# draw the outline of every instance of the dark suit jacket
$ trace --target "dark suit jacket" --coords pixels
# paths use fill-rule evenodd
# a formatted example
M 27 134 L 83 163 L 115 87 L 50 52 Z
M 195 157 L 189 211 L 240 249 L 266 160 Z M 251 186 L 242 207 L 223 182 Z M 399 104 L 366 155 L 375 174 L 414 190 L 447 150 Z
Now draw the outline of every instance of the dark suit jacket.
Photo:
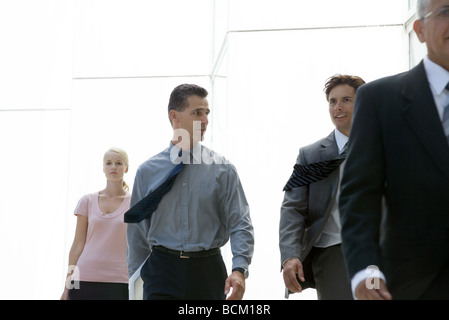
M 281 212 L 279 234 L 279 242 L 281 257 L 281 262 L 290 257 L 298 257 L 303 262 L 316 241 L 319 234 L 330 216 L 330 210 L 333 203 L 333 198 L 337 190 L 339 181 L 339 170 L 335 170 L 327 177 L 310 185 L 292 189 L 284 193 L 284 199 L 281 208 Z M 303 165 L 327 160 L 334 159 L 338 156 L 338 149 L 333 131 L 329 136 L 300 149 L 297 159 L 297 164 Z
M 351 276 L 370 265 L 378 266 L 386 275 L 388 287 L 395 299 L 418 299 L 427 288 L 449 256 L 449 148 L 425 72 L 422 61 L 418 66 L 407 72 L 367 83 L 358 89 L 355 103 L 349 150 L 341 183 L 341 193 L 339 204 L 342 227 L 343 251 Z M 382 216 L 381 201 L 385 196 L 386 212 Z

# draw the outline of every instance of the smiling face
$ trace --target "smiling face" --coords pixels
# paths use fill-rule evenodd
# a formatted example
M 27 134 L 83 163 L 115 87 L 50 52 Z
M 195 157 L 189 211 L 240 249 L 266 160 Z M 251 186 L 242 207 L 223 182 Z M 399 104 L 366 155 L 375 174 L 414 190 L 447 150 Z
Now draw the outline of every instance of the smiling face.
M 352 86 L 345 84 L 336 86 L 329 92 L 329 113 L 332 121 L 335 126 L 339 131 L 347 136 L 349 136 L 351 126 L 352 122 L 352 116 L 354 105 L 355 98 L 356 94 L 355 90 Z

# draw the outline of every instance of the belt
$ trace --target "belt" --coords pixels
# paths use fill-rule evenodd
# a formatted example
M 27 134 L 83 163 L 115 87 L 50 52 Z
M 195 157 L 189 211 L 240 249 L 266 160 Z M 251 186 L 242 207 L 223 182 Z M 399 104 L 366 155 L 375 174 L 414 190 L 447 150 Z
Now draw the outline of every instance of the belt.
M 216 248 L 208 250 L 204 250 L 195 252 L 191 252 L 179 251 L 166 248 L 162 246 L 154 246 L 153 249 L 154 250 L 163 252 L 175 255 L 185 259 L 188 258 L 201 258 L 208 257 L 219 254 L 221 252 L 219 248 Z

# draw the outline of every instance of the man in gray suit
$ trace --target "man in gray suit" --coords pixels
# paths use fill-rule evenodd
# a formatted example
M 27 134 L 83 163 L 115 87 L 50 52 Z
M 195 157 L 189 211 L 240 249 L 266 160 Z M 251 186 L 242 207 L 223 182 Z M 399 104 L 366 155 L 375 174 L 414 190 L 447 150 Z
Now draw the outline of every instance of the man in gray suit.
M 339 177 L 347 141 L 350 133 L 352 121 L 352 113 L 357 89 L 366 82 L 359 77 L 348 75 L 335 75 L 327 80 L 324 89 L 329 106 L 329 113 L 335 128 L 328 136 L 300 149 L 294 171 L 285 188 L 284 199 L 281 208 L 279 231 L 279 242 L 284 282 L 288 293 L 299 292 L 309 287 L 316 288 L 318 299 L 352 299 L 350 285 L 341 250 L 340 221 L 337 203 L 337 195 L 339 188 Z
M 419 0 L 417 9 L 418 17 L 414 24 L 414 29 L 420 41 L 426 43 L 428 53 L 422 62 L 408 72 L 383 78 L 368 83 L 358 90 L 350 141 L 350 147 L 341 184 L 340 208 L 342 228 L 342 247 L 352 282 L 355 298 L 363 299 L 449 299 L 449 78 L 449 0 Z M 382 204 L 385 199 L 386 211 L 382 211 Z

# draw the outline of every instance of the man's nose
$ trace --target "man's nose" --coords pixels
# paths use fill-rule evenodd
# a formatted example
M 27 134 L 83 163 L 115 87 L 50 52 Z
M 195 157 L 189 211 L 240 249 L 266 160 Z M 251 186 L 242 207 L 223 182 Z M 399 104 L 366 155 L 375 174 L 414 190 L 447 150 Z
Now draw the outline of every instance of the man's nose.
M 339 100 L 334 106 L 334 110 L 341 110 L 342 108 L 342 104 Z

